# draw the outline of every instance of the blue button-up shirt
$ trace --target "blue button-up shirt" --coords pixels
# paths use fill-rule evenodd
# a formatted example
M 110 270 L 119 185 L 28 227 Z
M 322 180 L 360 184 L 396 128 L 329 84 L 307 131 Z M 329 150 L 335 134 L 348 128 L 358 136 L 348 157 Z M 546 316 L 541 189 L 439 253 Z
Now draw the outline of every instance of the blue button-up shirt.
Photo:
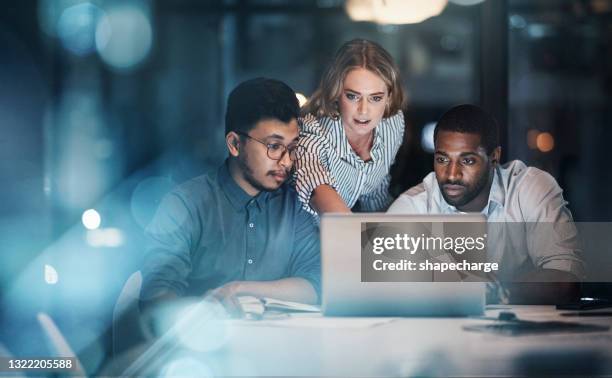
M 165 197 L 146 231 L 150 243 L 144 260 L 142 299 L 149 299 L 170 292 L 180 295 L 203 295 L 206 291 L 233 281 L 267 281 L 290 277 L 301 277 L 309 281 L 319 294 L 320 288 L 320 250 L 318 232 L 312 216 L 302 209 L 294 189 L 286 184 L 272 192 L 263 191 L 253 198 L 240 188 L 231 176 L 226 162 L 216 173 L 197 177 L 179 186 Z

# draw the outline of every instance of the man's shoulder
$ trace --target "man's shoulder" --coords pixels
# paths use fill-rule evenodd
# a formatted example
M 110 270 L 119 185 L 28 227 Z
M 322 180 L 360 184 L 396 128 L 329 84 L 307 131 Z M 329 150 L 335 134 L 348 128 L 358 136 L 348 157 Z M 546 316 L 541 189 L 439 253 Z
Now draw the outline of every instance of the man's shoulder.
M 545 193 L 559 188 L 557 181 L 552 175 L 545 171 L 536 167 L 528 166 L 523 162 L 519 160 L 515 160 L 505 164 L 501 167 L 502 177 L 506 191 L 511 192 L 521 195 L 533 195 L 541 192 Z
M 275 191 L 271 193 L 271 198 L 280 200 L 287 206 L 291 207 L 296 215 L 297 214 L 302 212 L 302 204 L 299 200 L 299 196 L 294 184 L 288 181 L 286 182 L 280 187 Z M 311 216 L 311 215 L 305 211 L 303 212 Z
M 528 221 L 542 218 L 548 216 L 550 211 L 549 206 L 553 203 L 550 201 L 561 201 L 554 205 L 555 207 L 567 205 L 562 195 L 563 191 L 553 176 L 547 172 L 539 168 L 526 166 L 523 162 L 518 161 L 514 161 L 504 165 L 502 172 L 502 179 L 504 180 L 506 196 L 505 202 L 506 206 L 512 207 L 520 214 L 523 220 Z
M 187 203 L 198 202 L 204 199 L 208 198 L 219 190 L 218 170 L 214 169 L 211 171 L 189 179 L 177 185 L 168 192 L 168 195 L 178 197 Z

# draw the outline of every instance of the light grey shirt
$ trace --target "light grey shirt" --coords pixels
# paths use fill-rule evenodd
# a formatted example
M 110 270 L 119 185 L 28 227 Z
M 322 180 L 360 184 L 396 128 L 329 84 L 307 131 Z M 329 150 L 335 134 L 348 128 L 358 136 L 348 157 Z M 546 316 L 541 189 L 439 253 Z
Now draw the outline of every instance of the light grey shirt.
M 535 267 L 543 269 L 553 269 L 569 272 L 580 278 L 584 277 L 584 266 L 580 256 L 581 252 L 577 231 L 561 189 L 553 177 L 546 172 L 534 167 L 528 167 L 521 161 L 515 160 L 495 169 L 494 177 L 487 204 L 482 211 L 490 224 L 505 225 L 496 228 L 494 232 L 489 232 L 488 247 L 487 253 L 489 261 L 498 263 L 500 270 L 499 275 L 501 279 L 508 279 L 527 272 Z M 444 200 L 434 173 L 430 172 L 424 179 L 422 183 L 401 194 L 389 208 L 388 213 L 405 214 L 452 214 L 462 213 Z

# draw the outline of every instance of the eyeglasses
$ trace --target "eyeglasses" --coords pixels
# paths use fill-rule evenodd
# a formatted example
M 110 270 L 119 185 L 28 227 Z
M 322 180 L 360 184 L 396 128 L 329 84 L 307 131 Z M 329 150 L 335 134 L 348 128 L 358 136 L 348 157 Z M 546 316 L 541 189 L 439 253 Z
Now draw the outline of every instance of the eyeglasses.
M 304 147 L 296 143 L 286 146 L 281 143 L 267 143 L 251 136 L 245 133 L 236 131 L 236 133 L 258 142 L 262 144 L 267 147 L 267 155 L 270 159 L 275 160 L 281 160 L 286 152 L 289 151 L 289 157 L 291 161 L 295 161 L 301 157 L 304 151 Z

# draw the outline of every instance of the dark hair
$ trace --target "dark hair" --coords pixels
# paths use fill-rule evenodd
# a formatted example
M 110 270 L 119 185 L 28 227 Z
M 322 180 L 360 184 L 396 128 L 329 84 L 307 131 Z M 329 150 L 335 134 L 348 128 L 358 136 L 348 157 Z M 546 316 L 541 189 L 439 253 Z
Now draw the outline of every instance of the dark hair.
M 405 107 L 406 97 L 398 69 L 391 56 L 383 47 L 376 43 L 365 39 L 354 39 L 343 44 L 336 53 L 332 61 L 328 66 L 322 77 L 318 88 L 313 94 L 302 110 L 304 114 L 311 113 L 316 116 L 339 117 L 337 102 L 341 95 L 344 81 L 349 72 L 355 69 L 364 68 L 378 75 L 385 84 L 389 93 L 389 103 L 385 110 L 383 117 L 389 117 Z
M 272 119 L 287 123 L 299 117 L 300 107 L 294 91 L 286 84 L 277 80 L 265 78 L 256 78 L 241 83 L 233 89 L 228 98 L 227 107 L 225 117 L 225 130 L 226 134 L 232 131 L 248 133 L 257 123 L 263 120 Z
M 494 118 L 480 107 L 469 104 L 462 104 L 454 107 L 444 113 L 437 123 L 434 133 L 434 141 L 437 141 L 437 136 L 439 131 L 449 131 L 453 132 L 477 134 L 481 136 L 481 144 L 485 149 L 487 154 L 491 154 L 495 148 L 499 146 L 499 129 L 498 124 Z

